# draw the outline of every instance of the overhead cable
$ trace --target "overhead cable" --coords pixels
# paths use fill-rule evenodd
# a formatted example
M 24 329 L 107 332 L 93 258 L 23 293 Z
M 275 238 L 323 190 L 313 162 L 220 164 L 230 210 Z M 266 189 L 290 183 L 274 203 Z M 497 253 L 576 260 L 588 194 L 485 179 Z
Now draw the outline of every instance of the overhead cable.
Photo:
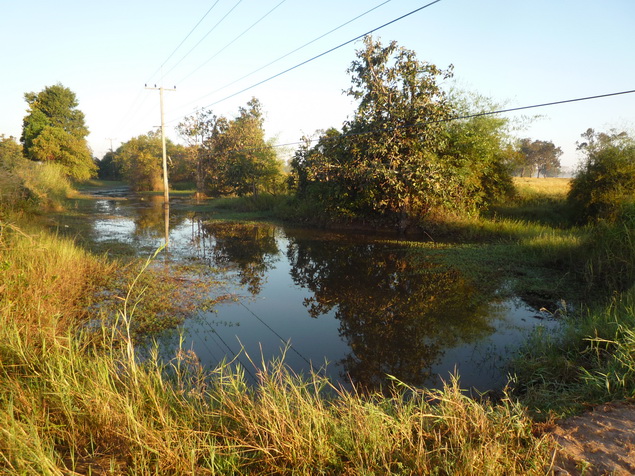
M 201 42 L 205 40 L 229 15 L 234 11 L 243 0 L 238 0 L 238 2 L 218 21 L 199 41 L 175 64 L 165 74 L 167 75 L 177 67 L 191 52 L 199 46 Z
M 178 82 L 181 83 L 190 77 L 231 45 L 254 27 L 263 20 L 281 5 L 287 0 L 282 0 L 265 14 L 261 17 L 255 22 L 241 33 L 228 43 L 194 70 Z
M 353 132 L 339 135 L 331 138 L 325 137 L 314 139 L 310 139 L 271 146 L 273 148 L 279 148 L 295 146 L 307 143 L 317 142 L 321 140 L 329 141 L 358 136 L 368 135 L 421 127 L 432 124 L 456 121 L 492 115 L 545 107 L 577 102 L 604 98 L 635 93 L 635 89 L 603 94 L 556 101 L 524 106 L 481 112 L 422 122 L 417 124 L 398 126 L 361 132 Z M 260 147 L 258 148 L 247 148 L 238 150 L 233 152 L 241 152 L 264 149 Z
M 239 78 L 234 80 L 215 90 L 187 104 L 188 105 L 192 104 L 201 100 L 231 86 L 236 83 L 251 76 L 256 73 L 299 51 L 319 40 L 366 15 L 384 5 L 392 1 L 393 0 L 387 0 L 345 22 L 323 34 L 304 44 L 285 54 Z M 181 82 L 188 78 L 189 76 L 180 81 Z
M 442 0 L 435 0 L 427 4 L 399 17 L 370 30 L 326 51 L 293 66 L 283 71 L 256 83 L 237 92 L 225 97 L 206 106 L 204 108 L 210 107 L 240 94 L 250 89 L 254 88 L 280 76 L 298 68 L 315 60 L 364 37 L 370 34 L 416 13 L 435 4 L 440 2 Z
M 152 78 L 159 72 L 178 50 L 191 35 L 194 31 L 201 23 L 219 2 L 221 0 L 217 0 L 207 11 L 185 37 L 160 66 L 151 76 L 149 80 L 145 83 L 150 83 Z

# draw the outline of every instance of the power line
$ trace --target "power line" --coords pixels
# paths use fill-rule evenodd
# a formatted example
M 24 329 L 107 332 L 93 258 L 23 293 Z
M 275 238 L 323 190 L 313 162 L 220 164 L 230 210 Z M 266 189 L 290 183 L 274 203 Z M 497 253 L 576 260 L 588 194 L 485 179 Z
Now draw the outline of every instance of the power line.
M 131 102 L 129 107 L 122 117 L 122 118 L 118 123 L 118 127 L 115 135 L 119 135 L 122 133 L 124 126 L 128 125 L 131 118 L 142 108 L 146 101 L 148 95 L 143 95 L 143 90 L 139 90 L 139 91 L 135 99 Z
M 238 298 L 234 300 L 241 306 L 249 313 L 259 321 L 269 330 L 284 344 L 306 362 L 307 364 L 312 365 L 310 361 L 292 345 L 290 340 L 286 340 L 260 317 L 253 311 L 248 307 Z M 226 293 L 232 295 L 226 287 L 221 283 L 220 286 L 224 289 Z
M 199 98 L 198 99 L 187 104 L 189 105 L 199 101 L 204 98 L 214 94 L 250 76 L 272 65 L 298 51 L 325 37 L 351 23 L 393 0 L 387 0 L 382 3 L 345 22 L 323 34 L 285 54 L 239 78 L 230 82 L 206 95 Z M 180 81 L 181 82 L 188 78 L 189 76 Z
M 207 38 L 230 14 L 234 11 L 243 0 L 238 0 L 238 2 L 218 21 L 192 48 L 174 65 L 172 67 L 166 74 L 168 74 L 176 68 L 193 50 L 199 46 L 201 42 Z
M 283 71 L 256 83 L 206 106 L 203 108 L 208 108 L 219 103 L 238 95 L 250 89 L 254 88 L 291 71 L 296 69 L 340 48 L 360 39 L 372 33 L 392 24 L 433 5 L 440 2 L 442 0 L 435 0 L 427 4 L 375 28 L 367 32 L 328 50 Z M 167 122 L 170 123 L 180 119 L 180 117 Z
M 327 137 L 323 137 L 316 139 L 308 139 L 305 141 L 299 141 L 269 146 L 273 148 L 279 148 L 295 146 L 307 143 L 319 142 L 319 140 L 332 141 L 353 137 L 382 133 L 427 126 L 426 125 L 469 119 L 486 116 L 539 108 L 597 99 L 629 94 L 635 93 L 635 89 L 629 90 L 596 95 L 562 100 L 504 109 L 468 114 L 407 125 L 391 127 L 387 128 L 361 132 L 352 132 L 336 136 L 331 138 Z M 233 151 L 234 152 L 243 152 L 259 150 L 263 148 L 247 148 Z
M 392 24 L 416 13 L 435 4 L 440 2 L 442 0 L 435 0 L 427 4 L 399 17 L 381 25 L 341 44 L 287 69 L 270 77 L 256 83 L 239 91 L 212 103 L 204 107 L 206 108 L 210 107 L 233 97 L 253 88 L 258 86 L 309 63 L 338 49 L 362 38 L 376 31 Z
M 152 78 L 159 72 L 178 50 L 191 35 L 194 31 L 207 16 L 212 10 L 219 2 L 221 0 L 217 0 L 207 11 L 203 16 L 190 31 L 185 37 L 160 66 L 151 76 L 149 80 L 145 83 L 150 83 Z
M 243 36 L 259 23 L 263 20 L 287 0 L 282 0 L 250 26 L 228 43 L 189 74 L 179 81 L 180 84 L 190 77 L 226 49 L 230 46 L 236 41 Z

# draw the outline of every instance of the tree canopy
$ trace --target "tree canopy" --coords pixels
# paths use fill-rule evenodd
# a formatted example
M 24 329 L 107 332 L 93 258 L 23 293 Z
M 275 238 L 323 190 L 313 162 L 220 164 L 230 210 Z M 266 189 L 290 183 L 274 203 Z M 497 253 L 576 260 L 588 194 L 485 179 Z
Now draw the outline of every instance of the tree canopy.
M 525 176 L 526 172 L 530 176 L 534 174 L 539 178 L 541 174 L 545 177 L 558 175 L 561 166 L 559 158 L 563 153 L 560 147 L 556 147 L 551 141 L 532 140 L 528 138 L 520 139 L 519 146 L 519 155 L 517 163 L 517 168 L 521 176 Z
M 568 198 L 578 221 L 603 220 L 612 221 L 618 217 L 624 205 L 635 203 L 635 139 L 625 131 L 596 132 L 591 128 L 582 134 L 583 141 L 578 142 L 578 148 L 585 156 L 584 162 L 573 180 Z
M 152 132 L 133 138 L 120 146 L 115 153 L 114 160 L 116 166 L 125 180 L 137 191 L 162 191 L 164 187 L 163 183 L 162 156 L 162 145 L 160 132 Z M 170 159 L 169 169 L 173 169 L 175 164 L 179 164 L 185 157 L 185 150 L 183 146 L 175 144 L 166 138 L 166 146 L 167 154 Z
M 16 139 L 12 136 L 7 137 L 3 134 L 0 134 L 0 166 L 8 168 L 14 166 L 20 162 L 20 160 L 24 160 L 22 146 L 16 142 Z
M 84 113 L 77 109 L 78 103 L 75 93 L 58 83 L 52 86 L 48 86 L 38 93 L 31 92 L 24 95 L 28 105 L 28 114 L 24 117 L 21 141 L 24 147 L 24 153 L 27 158 L 38 161 L 49 161 L 59 164 L 68 176 L 76 180 L 86 180 L 95 174 L 96 168 L 86 138 L 88 131 L 84 121 Z
M 197 152 L 192 154 L 197 162 L 196 173 L 198 190 L 212 196 L 257 194 L 262 191 L 275 191 L 281 182 L 282 174 L 282 166 L 271 143 L 266 140 L 263 127 L 264 117 L 261 104 L 256 98 L 252 98 L 245 107 L 240 107 L 236 118 L 230 120 L 222 116 L 218 117 L 211 111 L 204 112 L 188 118 L 178 126 L 180 132 Z
M 351 120 L 345 123 L 341 132 L 331 129 L 322 134 L 314 148 L 307 142 L 296 153 L 291 165 L 298 197 L 322 201 L 327 212 L 341 216 L 367 217 L 372 216 L 395 222 L 402 231 L 414 220 L 418 220 L 436 210 L 471 211 L 511 187 L 509 174 L 505 165 L 505 120 L 491 117 L 480 117 L 458 121 L 449 121 L 453 117 L 463 115 L 468 109 L 464 102 L 454 100 L 440 85 L 452 75 L 452 66 L 443 70 L 430 63 L 419 61 L 414 53 L 392 42 L 386 46 L 368 36 L 348 70 L 352 77 L 352 86 L 345 92 L 358 101 L 358 106 Z

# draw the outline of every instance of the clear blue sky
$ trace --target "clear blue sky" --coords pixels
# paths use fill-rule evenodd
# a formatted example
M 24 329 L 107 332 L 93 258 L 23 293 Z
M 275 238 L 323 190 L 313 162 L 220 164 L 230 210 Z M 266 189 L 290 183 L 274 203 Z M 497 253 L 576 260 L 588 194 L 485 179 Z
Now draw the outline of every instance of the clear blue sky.
M 144 83 L 178 87 L 176 92 L 165 92 L 168 137 L 178 140 L 173 128 L 184 116 L 299 63 L 428 3 L 414 0 L 391 0 L 367 15 L 245 79 L 218 92 L 214 91 L 291 51 L 386 0 L 310 1 L 296 0 L 220 0 L 172 57 L 168 57 L 217 0 L 145 1 L 133 0 L 101 2 L 36 0 L 27 2 L 5 1 L 0 11 L 0 47 L 2 62 L 0 97 L 0 134 L 19 136 L 26 109 L 23 94 L 60 82 L 75 92 L 91 133 L 88 139 L 96 157 L 101 157 L 110 147 L 109 137 L 115 147 L 134 136 L 145 133 L 160 123 L 158 91 L 144 90 Z M 444 68 L 453 63 L 458 87 L 484 94 L 508 108 L 626 90 L 635 89 L 635 0 L 586 1 L 582 0 L 444 0 L 375 33 L 385 42 L 393 40 L 417 53 L 418 58 Z M 266 114 L 265 130 L 280 143 L 294 142 L 320 128 L 339 127 L 355 107 L 342 92 L 351 82 L 346 72 L 359 42 L 341 48 L 291 72 L 210 107 L 218 114 L 231 116 L 254 95 L 262 101 Z M 575 165 L 575 142 L 589 126 L 601 131 L 612 127 L 635 129 L 635 94 L 527 111 L 526 115 L 542 114 L 517 136 L 552 141 L 565 151 L 564 165 Z M 232 40 L 272 9 L 269 15 L 218 54 Z

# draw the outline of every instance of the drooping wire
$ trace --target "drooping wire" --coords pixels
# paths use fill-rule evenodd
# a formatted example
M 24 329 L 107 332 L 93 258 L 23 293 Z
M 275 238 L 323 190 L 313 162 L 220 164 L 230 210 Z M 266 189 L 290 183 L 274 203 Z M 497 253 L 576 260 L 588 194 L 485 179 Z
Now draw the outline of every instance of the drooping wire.
M 277 332 L 270 326 L 261 318 L 241 301 L 237 299 L 237 301 L 243 308 L 258 320 L 277 337 L 280 338 L 278 339 L 307 363 L 307 364 L 312 365 L 310 361 L 292 345 L 290 340 L 286 340 Z
M 115 136 L 119 136 L 119 134 L 123 129 L 130 121 L 141 109 L 144 105 L 147 99 L 147 95 L 143 95 L 143 90 L 140 90 L 134 100 L 130 104 L 130 106 L 118 122 L 117 129 L 117 133 L 113 134 Z
M 299 51 L 321 39 L 331 34 L 349 24 L 368 14 L 382 6 L 392 1 L 393 0 L 387 0 L 345 22 L 323 34 L 304 44 L 264 65 L 239 78 L 234 80 L 215 90 L 185 105 L 188 106 L 231 86 L 236 83 L 251 76 L 256 73 Z M 182 82 L 194 73 L 192 73 L 179 81 Z
M 166 75 L 173 71 L 185 58 L 205 40 L 225 19 L 238 7 L 243 0 L 238 0 L 236 4 L 211 28 L 187 53 L 181 57 L 181 59 L 175 64 L 165 73 Z
M 151 76 L 149 80 L 145 83 L 150 83 L 152 78 L 158 73 L 179 49 L 191 35 L 201 23 L 214 8 L 218 4 L 220 0 L 216 0 L 216 1 L 207 11 L 190 31 L 179 44 L 157 69 Z
M 361 132 L 352 132 L 330 137 L 323 137 L 315 139 L 308 139 L 301 141 L 291 142 L 267 146 L 267 148 L 283 148 L 321 141 L 335 141 L 352 137 L 376 134 L 421 127 L 433 124 L 469 119 L 497 114 L 501 114 L 539 108 L 610 97 L 635 93 L 635 89 L 628 90 L 562 100 L 496 110 L 462 115 L 441 119 L 427 121 L 419 123 L 385 128 Z M 263 146 L 262 147 L 246 148 L 234 151 L 232 152 L 245 152 L 262 150 Z
M 179 81 L 177 83 L 182 83 L 190 77 L 226 49 L 230 46 L 268 16 L 287 0 L 282 0 L 250 26 L 228 43 L 215 53 L 203 63 Z
M 412 15 L 441 1 L 442 0 L 435 0 L 427 4 L 377 27 L 370 30 L 324 52 L 314 56 L 283 71 L 258 82 L 239 91 L 214 102 L 204 107 L 204 108 L 208 108 L 219 103 L 236 96 L 240 94 L 263 84 L 269 81 L 307 64 L 338 49 L 394 23 Z

